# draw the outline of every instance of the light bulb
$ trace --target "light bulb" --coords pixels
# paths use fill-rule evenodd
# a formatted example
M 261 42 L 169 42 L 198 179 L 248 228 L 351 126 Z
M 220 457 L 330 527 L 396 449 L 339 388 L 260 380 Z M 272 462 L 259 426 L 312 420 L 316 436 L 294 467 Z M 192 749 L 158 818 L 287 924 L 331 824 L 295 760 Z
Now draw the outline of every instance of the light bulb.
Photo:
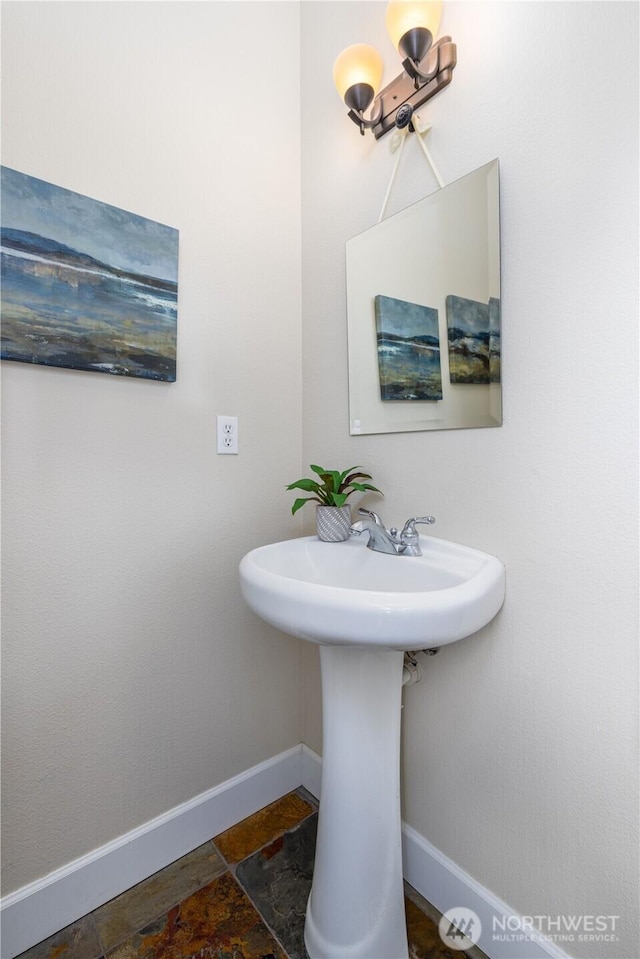
M 375 48 L 366 44 L 355 44 L 342 51 L 335 61 L 333 71 L 334 82 L 341 97 L 344 100 L 348 90 L 359 84 L 366 84 L 373 89 L 373 96 L 377 91 L 381 82 L 383 71 L 383 62 L 381 56 Z
M 400 46 L 400 41 L 406 33 L 416 28 L 423 28 L 429 30 L 434 41 L 439 28 L 442 12 L 443 0 L 393 0 L 387 5 L 386 18 L 386 27 L 393 44 L 397 50 Z

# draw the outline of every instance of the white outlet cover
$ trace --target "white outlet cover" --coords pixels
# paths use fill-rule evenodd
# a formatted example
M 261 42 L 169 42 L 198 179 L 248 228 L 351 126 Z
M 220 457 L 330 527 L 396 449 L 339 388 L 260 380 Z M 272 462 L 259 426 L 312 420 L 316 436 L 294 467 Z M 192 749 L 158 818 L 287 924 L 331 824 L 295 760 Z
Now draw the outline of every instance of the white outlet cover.
M 238 417 L 234 416 L 217 414 L 217 453 L 222 454 L 238 454 Z

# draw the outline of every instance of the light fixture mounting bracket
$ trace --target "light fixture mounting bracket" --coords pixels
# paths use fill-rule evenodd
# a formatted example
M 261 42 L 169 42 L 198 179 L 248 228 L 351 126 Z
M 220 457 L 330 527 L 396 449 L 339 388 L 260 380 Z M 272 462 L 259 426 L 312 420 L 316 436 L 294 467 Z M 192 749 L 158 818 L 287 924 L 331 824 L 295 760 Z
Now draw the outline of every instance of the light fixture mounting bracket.
M 396 113 L 403 104 L 408 103 L 415 110 L 438 93 L 451 82 L 453 70 L 456 66 L 457 56 L 456 46 L 449 36 L 444 36 L 434 44 L 425 58 L 431 63 L 433 58 L 437 57 L 437 68 L 432 78 L 424 82 L 411 77 L 404 71 L 376 95 L 373 107 L 375 116 L 381 110 L 381 116 L 372 128 L 375 138 L 379 139 L 395 127 Z

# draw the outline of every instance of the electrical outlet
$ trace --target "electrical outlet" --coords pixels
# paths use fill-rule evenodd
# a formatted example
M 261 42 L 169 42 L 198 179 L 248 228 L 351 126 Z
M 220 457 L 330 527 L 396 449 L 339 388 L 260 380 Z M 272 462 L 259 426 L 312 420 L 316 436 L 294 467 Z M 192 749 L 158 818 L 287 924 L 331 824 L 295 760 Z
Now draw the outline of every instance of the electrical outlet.
M 238 454 L 238 417 L 217 414 L 217 453 L 222 454 Z

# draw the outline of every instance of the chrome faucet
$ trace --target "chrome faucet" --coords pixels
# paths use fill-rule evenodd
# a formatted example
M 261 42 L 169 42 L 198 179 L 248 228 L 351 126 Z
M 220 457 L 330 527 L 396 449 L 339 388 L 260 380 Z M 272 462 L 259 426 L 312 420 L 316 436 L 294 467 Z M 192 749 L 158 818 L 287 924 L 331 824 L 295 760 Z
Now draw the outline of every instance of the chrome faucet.
M 396 540 L 395 540 L 382 524 L 379 524 L 372 520 L 361 520 L 351 525 L 350 531 L 359 534 L 365 532 L 369 533 L 367 548 L 380 552 L 398 555 L 404 551 L 404 547 Z
M 358 534 L 367 532 L 369 536 L 367 547 L 372 550 L 390 554 L 409 556 L 421 556 L 422 552 L 419 543 L 419 536 L 416 530 L 416 524 L 424 524 L 431 525 L 436 522 L 433 516 L 414 517 L 407 520 L 399 535 L 397 528 L 393 527 L 387 530 L 378 514 L 361 507 L 358 511 L 359 515 L 368 517 L 368 519 L 355 522 L 350 526 L 350 532 Z

